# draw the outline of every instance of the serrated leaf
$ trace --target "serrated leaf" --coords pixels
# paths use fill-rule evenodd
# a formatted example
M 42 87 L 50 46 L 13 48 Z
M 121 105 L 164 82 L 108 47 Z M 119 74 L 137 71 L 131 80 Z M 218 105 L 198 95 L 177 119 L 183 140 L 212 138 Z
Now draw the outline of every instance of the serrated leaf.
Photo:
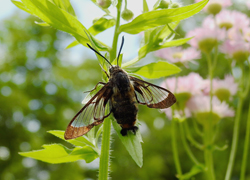
M 175 65 L 164 61 L 159 61 L 157 62 L 151 63 L 141 67 L 136 71 L 134 72 L 137 74 L 149 79 L 155 79 L 159 78 L 164 77 L 175 74 L 181 71 L 182 70 Z
M 74 16 L 67 12 L 63 10 L 51 2 L 47 0 L 38 0 L 34 1 L 26 0 L 22 0 L 22 1 L 25 6 L 33 15 L 37 16 L 45 22 L 54 27 L 57 29 L 61 30 L 70 34 L 74 36 L 78 42 L 80 42 L 82 45 L 87 46 L 86 43 L 89 43 L 89 39 L 86 35 L 87 30 Z M 101 50 L 105 50 L 110 49 L 108 46 L 98 40 L 94 41 L 98 44 L 97 47 Z
M 131 34 L 136 34 L 142 31 L 144 31 L 148 29 L 162 25 L 165 25 L 172 22 L 180 21 L 182 20 L 190 17 L 197 13 L 207 4 L 208 0 L 204 0 L 197 3 L 191 5 L 178 8 L 171 9 L 167 9 L 152 11 L 145 13 L 142 14 L 138 16 L 133 20 L 129 23 L 120 26 L 120 32 L 125 32 Z
M 57 137 L 70 143 L 76 146 L 82 146 L 82 147 L 87 145 L 88 146 L 95 148 L 95 146 L 87 139 L 85 139 L 87 138 L 83 136 L 70 140 L 66 140 L 64 139 L 64 135 L 65 131 L 56 130 L 52 130 L 47 132 Z
M 118 136 L 129 153 L 133 159 L 139 167 L 142 167 L 143 163 L 143 154 L 141 145 L 142 141 L 141 135 L 138 129 L 136 135 L 132 134 L 129 130 L 127 136 L 122 136 L 120 132 L 121 131 L 121 127 L 119 126 L 117 122 L 113 121 L 112 122 L 113 126 L 115 130 L 116 131 Z
M 56 164 L 60 163 L 73 162 L 79 160 L 84 160 L 88 163 L 92 161 L 98 157 L 98 155 L 92 148 L 88 146 L 82 147 L 77 147 L 73 149 L 69 149 L 66 147 L 60 144 L 53 144 L 49 145 L 44 145 L 42 146 L 44 149 L 33 151 L 28 152 L 24 152 L 18 153 L 23 156 L 28 157 L 39 160 L 49 163 Z

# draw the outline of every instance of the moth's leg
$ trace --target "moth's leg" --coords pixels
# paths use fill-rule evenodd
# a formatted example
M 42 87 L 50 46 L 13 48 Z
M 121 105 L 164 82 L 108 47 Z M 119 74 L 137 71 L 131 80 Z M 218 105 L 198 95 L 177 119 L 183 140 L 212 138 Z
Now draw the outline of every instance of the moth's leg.
M 97 87 L 99 84 L 105 85 L 107 83 L 102 82 L 98 82 L 94 88 L 92 90 L 86 91 L 83 93 L 88 93 L 94 91 Z
M 135 136 L 137 131 L 138 131 L 138 127 L 137 126 L 133 126 L 130 130 L 132 131 Z

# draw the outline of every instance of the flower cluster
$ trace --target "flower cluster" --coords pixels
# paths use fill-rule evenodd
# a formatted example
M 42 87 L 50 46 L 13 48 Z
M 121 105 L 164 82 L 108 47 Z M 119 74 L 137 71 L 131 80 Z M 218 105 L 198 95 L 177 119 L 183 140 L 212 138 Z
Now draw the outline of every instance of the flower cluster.
M 216 16 L 211 15 L 206 17 L 203 22 L 202 27 L 197 28 L 187 33 L 187 37 L 191 37 L 194 36 L 194 38 L 189 41 L 190 45 L 200 50 L 205 53 L 210 53 L 215 47 L 219 47 L 220 51 L 225 54 L 232 58 L 238 62 L 244 62 L 248 58 L 250 50 L 250 20 L 247 15 L 240 12 L 234 10 L 230 10 L 222 9 L 222 10 L 215 15 Z M 207 6 L 213 2 L 211 1 Z
M 206 6 L 205 6 L 204 10 L 207 12 L 215 15 L 216 14 L 223 8 L 231 6 L 232 4 L 231 0 L 210 0 Z M 202 0 L 200 0 L 195 0 L 195 2 L 198 2 Z
M 156 52 L 156 56 L 157 56 L 161 58 L 165 59 L 172 63 L 180 63 L 184 64 L 190 61 L 201 58 L 200 57 L 200 53 L 196 48 L 190 47 L 186 49 L 184 49 L 181 47 L 172 47 L 168 48 L 162 49 Z
M 189 75 L 176 78 L 173 77 L 168 79 L 164 82 L 162 84 L 163 87 L 166 88 L 175 93 L 177 100 L 176 110 L 175 114 L 182 116 L 190 117 L 193 113 L 196 117 L 202 113 L 210 113 L 210 87 L 209 80 L 203 78 L 198 74 L 194 73 L 190 73 Z M 233 77 L 228 75 L 223 80 L 217 79 L 213 79 L 213 87 L 212 109 L 213 115 L 219 119 L 226 117 L 230 117 L 234 116 L 234 112 L 227 103 L 233 95 L 235 95 L 237 91 L 237 85 L 234 81 Z M 171 117 L 171 113 L 169 109 L 164 111 L 168 117 Z

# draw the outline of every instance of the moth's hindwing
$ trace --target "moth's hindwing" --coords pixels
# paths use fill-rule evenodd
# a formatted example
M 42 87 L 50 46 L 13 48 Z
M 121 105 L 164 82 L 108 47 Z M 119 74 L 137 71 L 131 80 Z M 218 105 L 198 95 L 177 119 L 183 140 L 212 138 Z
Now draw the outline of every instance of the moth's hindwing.
M 175 97 L 170 91 L 166 89 L 148 82 L 138 79 L 134 77 L 131 76 L 129 77 L 134 86 L 136 98 L 138 103 L 145 105 L 146 105 L 151 108 L 155 108 L 162 109 L 167 108 L 171 106 L 176 102 L 176 98 Z

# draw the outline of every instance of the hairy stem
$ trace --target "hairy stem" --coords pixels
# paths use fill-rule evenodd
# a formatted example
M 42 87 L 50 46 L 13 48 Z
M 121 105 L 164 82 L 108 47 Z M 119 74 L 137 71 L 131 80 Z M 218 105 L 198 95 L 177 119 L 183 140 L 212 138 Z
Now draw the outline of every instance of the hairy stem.
M 102 143 L 100 159 L 99 168 L 99 180 L 107 180 L 108 178 L 109 167 L 110 153 L 110 147 L 111 129 L 111 120 L 110 118 L 106 118 L 103 125 L 103 130 Z M 114 34 L 113 41 L 112 49 L 110 53 L 110 61 L 112 62 L 116 57 L 117 47 L 117 43 L 119 35 L 120 17 L 120 12 L 122 0 L 118 0 L 117 9 L 117 16 L 115 30 Z
M 110 118 L 106 118 L 103 125 L 103 129 L 102 144 L 100 159 L 99 174 L 99 180 L 107 180 L 108 178 L 109 163 L 110 155 L 109 150 L 110 152 L 110 142 L 111 124 L 111 120 Z

